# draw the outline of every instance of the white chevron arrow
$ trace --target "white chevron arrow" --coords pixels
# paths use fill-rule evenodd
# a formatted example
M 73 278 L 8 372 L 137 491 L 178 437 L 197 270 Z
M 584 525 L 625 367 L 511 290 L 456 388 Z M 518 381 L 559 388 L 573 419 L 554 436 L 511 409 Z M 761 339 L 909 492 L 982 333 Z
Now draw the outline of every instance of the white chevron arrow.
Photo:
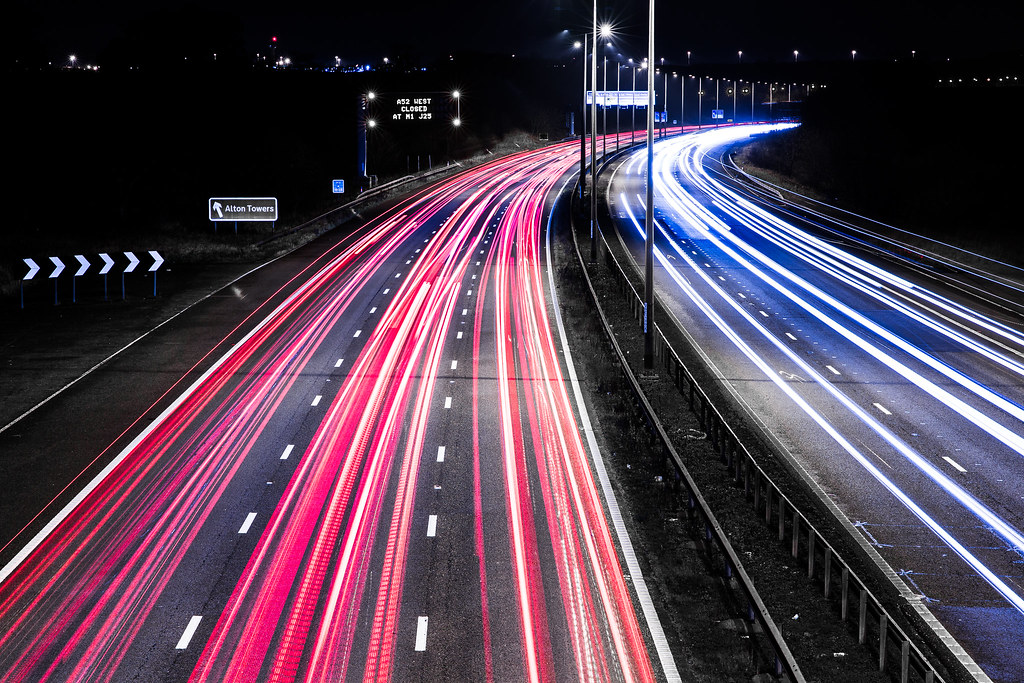
M 130 273 L 134 271 L 134 270 L 140 262 L 140 261 L 131 251 L 127 251 L 123 254 L 131 261 L 124 271 L 124 273 Z
M 164 260 L 158 252 L 154 250 L 150 250 L 148 253 L 154 260 L 153 265 L 149 268 L 149 272 L 154 272 L 159 269 L 162 264 Z
M 106 275 L 110 270 L 115 263 L 113 259 L 106 253 L 102 253 L 98 256 L 103 260 L 104 264 L 102 268 L 98 273 L 102 275 Z
M 55 268 L 53 272 L 49 276 L 50 280 L 51 279 L 58 277 L 65 268 L 65 266 L 61 260 L 57 257 L 49 257 Z
M 30 280 L 40 271 L 40 267 L 34 260 L 30 258 L 23 259 L 25 264 L 29 269 L 28 273 L 21 279 L 25 280 Z
M 80 264 L 79 270 L 75 273 L 74 277 L 78 277 L 83 275 L 89 268 L 91 264 L 83 255 L 74 255 Z

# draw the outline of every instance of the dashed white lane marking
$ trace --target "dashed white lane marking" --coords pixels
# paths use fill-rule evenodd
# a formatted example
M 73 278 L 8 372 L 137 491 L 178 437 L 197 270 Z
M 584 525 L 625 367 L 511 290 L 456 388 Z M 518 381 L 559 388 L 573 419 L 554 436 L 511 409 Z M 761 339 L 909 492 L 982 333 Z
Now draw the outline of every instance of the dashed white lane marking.
M 963 473 L 968 471 L 958 463 L 951 458 L 947 456 L 943 456 L 943 459 L 947 461 L 951 465 L 960 472 Z
M 468 309 L 465 309 L 465 307 L 462 311 L 462 315 L 465 316 L 468 314 Z
M 194 615 L 190 620 L 176 645 L 176 649 L 182 650 L 187 648 L 202 619 L 202 615 Z
M 397 279 L 401 277 L 401 273 L 399 272 L 395 274 L 395 279 Z
M 450 409 L 452 404 L 452 397 L 449 396 L 445 398 L 444 408 L 446 409 Z
M 472 295 L 472 289 L 469 289 L 467 293 L 467 297 L 468 296 Z
M 317 395 L 313 400 L 311 404 L 314 407 L 318 405 L 322 398 L 322 395 Z
M 257 513 L 255 512 L 250 512 L 246 517 L 243 523 L 237 532 L 240 534 L 247 534 L 252 524 L 256 517 Z
M 372 307 L 369 312 L 371 314 L 375 313 L 375 312 L 377 309 L 376 305 L 375 307 Z
M 280 457 L 281 460 L 287 460 L 293 450 L 294 446 L 293 444 L 288 444 Z
M 334 367 L 336 367 L 336 368 L 341 366 L 343 362 L 343 359 L 339 358 L 336 362 Z
M 361 328 L 354 333 L 354 338 L 355 338 L 359 337 L 361 333 Z
M 740 298 L 744 299 L 748 298 L 741 292 L 738 292 L 737 294 Z
M 383 294 L 388 294 L 390 290 L 391 289 L 387 288 L 383 290 Z
M 841 373 L 836 368 L 831 365 L 826 365 L 826 368 L 831 372 L 836 375 L 840 375 Z
M 765 311 L 761 310 L 759 312 L 762 316 L 766 317 L 770 317 L 769 316 Z
M 428 625 L 428 616 L 420 616 L 418 619 L 417 630 L 415 644 L 415 651 L 425 651 Z
M 462 331 L 458 331 L 457 335 L 457 339 L 462 339 L 463 337 L 463 333 Z
M 440 463 L 440 462 L 444 462 L 445 456 L 446 446 L 439 446 L 438 448 L 436 461 Z
M 891 415 L 892 413 L 882 405 L 880 403 L 876 402 L 872 404 L 880 411 L 887 415 Z
M 788 332 L 786 333 L 785 333 L 788 338 L 793 341 L 797 341 L 797 338 L 792 334 Z
M 437 515 L 429 515 L 428 519 L 427 532 L 427 537 L 436 537 Z
M 455 370 L 457 367 L 457 360 L 453 360 L 451 364 L 451 370 Z

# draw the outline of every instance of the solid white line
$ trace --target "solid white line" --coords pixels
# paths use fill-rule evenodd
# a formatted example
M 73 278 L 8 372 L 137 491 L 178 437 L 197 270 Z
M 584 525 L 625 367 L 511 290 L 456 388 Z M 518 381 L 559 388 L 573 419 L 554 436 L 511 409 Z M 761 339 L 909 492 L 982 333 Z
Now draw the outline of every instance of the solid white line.
M 427 537 L 436 537 L 437 515 L 429 515 L 428 520 L 427 533 Z
M 446 446 L 439 446 L 437 454 L 437 462 L 444 462 L 445 456 Z
M 282 460 L 287 460 L 291 453 L 294 447 L 293 443 L 286 446 L 280 458 Z
M 322 395 L 317 395 L 313 400 L 311 404 L 311 406 L 317 406 L 321 400 L 322 399 Z
M 240 534 L 247 534 L 252 524 L 256 517 L 257 513 L 255 512 L 249 512 L 238 532 Z
M 196 615 L 191 617 L 189 622 L 176 645 L 176 649 L 181 650 L 187 648 L 202 619 L 202 615 Z
M 968 471 L 958 463 L 951 458 L 947 456 L 943 456 L 944 461 L 945 460 L 956 469 L 962 473 Z
M 652 600 L 608 476 L 581 390 L 580 382 L 573 362 L 560 310 L 551 261 L 551 220 L 554 212 L 553 208 L 549 214 L 546 235 L 547 258 L 546 263 L 548 281 L 554 315 L 568 375 L 579 416 L 581 430 L 585 436 L 593 465 L 598 477 L 612 524 L 619 542 L 619 546 L 634 589 L 666 679 L 670 683 L 682 682 L 660 620 Z M 564 190 L 564 183 L 559 194 Z
M 88 495 L 99 486 L 120 463 L 176 410 L 210 377 L 226 363 L 228 359 L 270 323 L 270 321 L 312 286 L 312 278 L 294 291 L 266 317 L 257 324 L 217 360 L 140 433 L 84 487 L 0 570 L 0 583 L 1 585 L 29 554 L 37 548 L 62 521 L 67 518 Z
M 445 398 L 444 408 L 446 409 L 450 409 L 452 404 L 452 397 L 449 396 Z
M 157 330 L 163 327 L 192 308 L 212 297 L 219 292 L 224 290 L 260 269 L 275 262 L 285 255 L 282 255 L 252 269 L 188 305 L 105 358 L 37 404 L 1 428 L 0 433 L 2 433 L 55 398 L 74 385 L 131 347 Z
M 415 651 L 425 651 L 426 647 L 426 642 L 428 623 L 428 616 L 420 616 L 418 619 L 417 630 L 415 644 Z
M 882 412 L 886 415 L 892 415 L 892 413 L 881 404 L 877 402 L 873 403 L 873 404 L 878 410 Z

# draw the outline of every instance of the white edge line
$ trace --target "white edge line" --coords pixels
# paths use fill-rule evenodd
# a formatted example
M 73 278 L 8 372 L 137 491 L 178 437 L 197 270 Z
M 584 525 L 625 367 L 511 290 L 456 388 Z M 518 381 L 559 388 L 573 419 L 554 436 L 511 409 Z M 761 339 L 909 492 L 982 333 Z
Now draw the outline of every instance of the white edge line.
M 46 538 L 63 521 L 70 515 L 93 490 L 143 441 L 156 429 L 204 382 L 214 373 L 243 345 L 263 328 L 287 306 L 310 286 L 312 279 L 299 287 L 214 363 L 187 389 L 183 392 L 156 418 L 152 421 L 73 498 L 0 570 L 0 586 L 10 575 Z
M 661 623 L 653 603 L 627 531 L 600 453 L 572 359 L 558 303 L 558 297 L 554 284 L 551 263 L 551 222 L 554 212 L 554 204 L 548 216 L 548 227 L 546 237 L 548 277 L 554 312 L 566 366 L 580 418 L 582 430 L 586 436 L 588 447 L 591 453 L 591 459 L 597 474 L 627 568 L 666 679 L 670 683 L 682 682 Z M 564 192 L 565 187 L 576 174 L 567 179 L 559 191 L 559 198 Z
M 107 363 L 146 337 L 194 307 L 255 272 L 273 263 L 288 254 L 284 254 L 246 272 L 229 282 L 191 303 L 170 317 L 155 326 L 99 362 L 40 402 L 1 428 L 0 434 L 7 430 Z

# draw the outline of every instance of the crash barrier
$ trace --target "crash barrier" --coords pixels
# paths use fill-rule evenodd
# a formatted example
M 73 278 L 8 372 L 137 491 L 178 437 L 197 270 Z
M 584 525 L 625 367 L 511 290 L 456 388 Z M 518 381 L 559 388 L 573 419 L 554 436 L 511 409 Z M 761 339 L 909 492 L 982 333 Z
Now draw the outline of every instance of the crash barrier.
M 659 327 L 655 325 L 655 357 L 695 415 L 735 486 L 742 487 L 755 515 L 760 516 L 795 560 L 806 562 L 807 579 L 820 585 L 823 599 L 838 604 L 838 616 L 844 622 L 854 621 L 857 627 L 858 642 L 876 652 L 879 671 L 889 671 L 902 683 L 917 681 L 931 683 L 944 680 L 891 611 L 885 608 L 847 561 L 760 466 L 683 362 Z M 803 680 L 798 667 L 735 553 L 686 469 L 650 405 L 617 342 L 591 283 L 574 231 L 573 240 L 591 292 L 605 328 L 655 438 L 663 444 L 666 460 L 689 493 L 689 509 L 704 522 L 707 535 L 724 557 L 726 576 L 735 576 L 750 605 L 749 618 L 759 623 L 776 654 L 775 675 L 786 674 L 792 681 Z M 606 264 L 637 323 L 642 326 L 644 313 L 643 298 L 635 289 L 602 234 L 601 239 Z
M 709 555 L 715 550 L 719 553 L 723 573 L 730 587 L 741 592 L 747 608 L 747 620 L 752 624 L 757 624 L 771 648 L 771 665 L 776 676 L 784 676 L 795 683 L 805 680 L 777 625 L 772 618 L 727 537 L 672 444 L 653 408 L 648 401 L 628 363 L 614 335 L 603 310 L 598 303 L 598 312 L 603 326 L 621 364 L 623 373 L 650 430 L 653 444 L 661 448 L 666 460 L 674 467 L 674 484 L 684 486 L 688 497 L 687 513 L 691 521 L 701 532 L 703 544 Z M 573 238 L 589 292 L 596 303 L 598 299 L 589 277 L 573 229 Z

